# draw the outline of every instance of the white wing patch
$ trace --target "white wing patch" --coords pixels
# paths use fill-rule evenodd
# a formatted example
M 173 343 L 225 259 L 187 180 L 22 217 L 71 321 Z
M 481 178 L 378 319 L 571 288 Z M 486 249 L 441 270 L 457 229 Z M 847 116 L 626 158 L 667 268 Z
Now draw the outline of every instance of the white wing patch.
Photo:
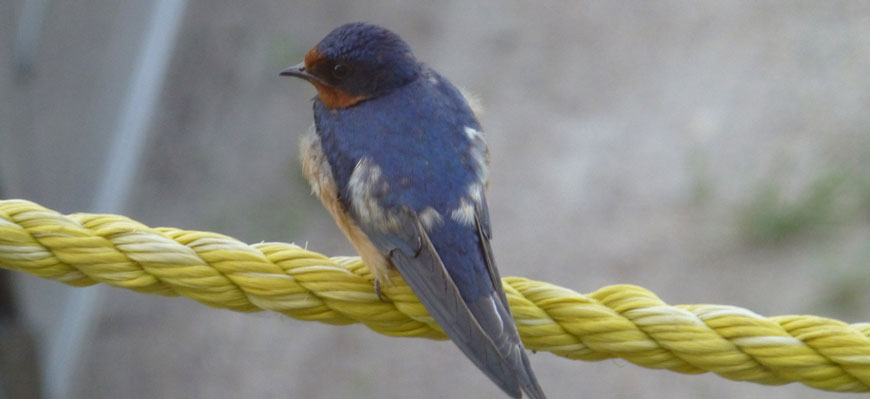
M 481 209 L 483 206 L 483 193 L 488 180 L 488 151 L 482 133 L 476 129 L 466 126 L 464 132 L 469 141 L 469 145 L 466 156 L 475 175 L 476 179 L 466 187 L 465 194 L 460 200 L 460 205 L 450 211 L 450 217 L 455 221 L 466 226 L 473 226 L 475 221 L 476 209 Z
M 477 206 L 482 206 L 482 199 L 484 187 L 483 184 L 477 183 L 473 183 L 468 186 L 467 194 L 473 203 Z
M 351 206 L 361 221 L 370 226 L 386 231 L 396 228 L 400 224 L 396 216 L 386 211 L 378 202 L 378 195 L 387 192 L 389 185 L 382 177 L 382 172 L 379 166 L 367 158 L 361 158 L 354 169 L 348 182 Z
M 423 226 L 426 230 L 431 232 L 432 229 L 443 224 L 444 222 L 442 215 L 437 211 L 431 207 L 427 207 L 419 213 L 419 218 Z
M 468 152 L 468 156 L 479 183 L 486 184 L 488 177 L 488 173 L 489 153 L 482 133 L 474 128 L 465 126 L 464 131 L 470 142 Z
M 473 204 L 467 198 L 463 197 L 460 202 L 460 204 L 458 207 L 451 211 L 451 218 L 455 221 L 466 226 L 473 226 L 475 218 L 475 208 Z
M 473 128 L 469 127 L 465 127 L 464 129 L 466 134 L 471 141 L 472 139 L 472 141 L 481 139 L 481 132 Z

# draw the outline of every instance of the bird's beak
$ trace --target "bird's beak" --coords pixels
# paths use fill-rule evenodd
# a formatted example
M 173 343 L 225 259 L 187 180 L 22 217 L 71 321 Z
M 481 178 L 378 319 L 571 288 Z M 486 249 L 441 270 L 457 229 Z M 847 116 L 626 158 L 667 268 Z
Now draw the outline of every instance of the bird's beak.
M 278 74 L 281 76 L 291 76 L 301 78 L 310 81 L 315 81 L 320 82 L 320 79 L 313 75 L 309 73 L 305 70 L 305 66 L 303 62 L 285 69 Z

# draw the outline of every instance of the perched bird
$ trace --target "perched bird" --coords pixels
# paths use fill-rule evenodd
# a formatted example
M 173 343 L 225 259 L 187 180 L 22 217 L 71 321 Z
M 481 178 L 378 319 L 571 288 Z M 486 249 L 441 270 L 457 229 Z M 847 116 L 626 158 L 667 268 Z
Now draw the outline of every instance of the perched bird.
M 315 128 L 302 138 L 301 153 L 304 175 L 341 230 L 353 244 L 379 284 L 389 283 L 389 269 L 395 268 L 454 343 L 494 382 L 511 397 L 545 398 L 533 372 L 515 326 L 490 247 L 491 229 L 486 199 L 488 152 L 477 119 L 458 89 L 432 69 L 416 60 L 409 46 L 398 35 L 381 27 L 364 23 L 351 23 L 336 28 L 305 55 L 304 62 L 281 71 L 281 75 L 301 78 L 312 84 L 318 92 L 313 104 Z

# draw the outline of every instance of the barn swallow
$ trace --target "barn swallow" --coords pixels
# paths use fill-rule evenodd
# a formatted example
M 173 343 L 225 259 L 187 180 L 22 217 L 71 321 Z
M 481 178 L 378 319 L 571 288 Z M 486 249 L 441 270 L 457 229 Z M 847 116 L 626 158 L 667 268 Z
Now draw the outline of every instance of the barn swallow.
M 513 320 L 492 254 L 490 219 L 486 199 L 488 152 L 479 122 L 459 90 L 431 68 L 417 61 L 408 44 L 392 31 L 371 24 L 351 23 L 336 28 L 306 54 L 303 62 L 284 70 L 279 74 L 304 79 L 314 86 L 318 94 L 313 100 L 314 128 L 302 137 L 300 148 L 304 174 L 313 190 L 365 262 L 378 284 L 389 283 L 389 271 L 396 269 L 446 334 L 486 375 L 511 397 L 545 398 L 533 372 Z

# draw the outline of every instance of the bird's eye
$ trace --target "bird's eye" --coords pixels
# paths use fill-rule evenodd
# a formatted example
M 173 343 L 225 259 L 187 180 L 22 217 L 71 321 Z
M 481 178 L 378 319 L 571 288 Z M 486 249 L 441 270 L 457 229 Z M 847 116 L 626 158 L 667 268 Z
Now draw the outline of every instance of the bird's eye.
M 332 73 L 333 77 L 339 80 L 346 78 L 350 72 L 350 68 L 344 64 L 338 63 L 333 66 Z

